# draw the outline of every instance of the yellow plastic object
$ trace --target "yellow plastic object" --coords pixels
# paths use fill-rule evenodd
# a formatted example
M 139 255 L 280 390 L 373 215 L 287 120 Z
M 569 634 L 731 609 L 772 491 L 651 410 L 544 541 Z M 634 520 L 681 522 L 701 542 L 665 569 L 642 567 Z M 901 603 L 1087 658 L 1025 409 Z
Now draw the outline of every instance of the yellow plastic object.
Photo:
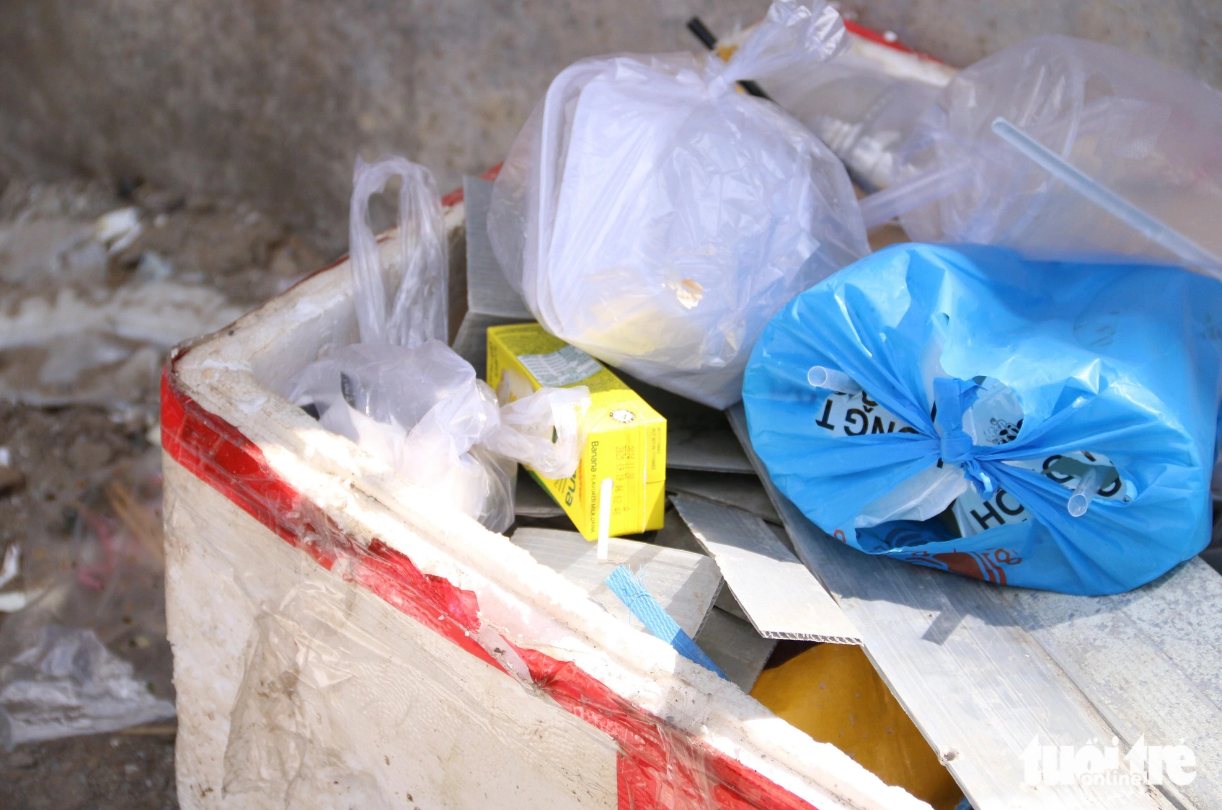
M 665 503 L 666 420 L 602 364 L 583 351 L 547 333 L 536 323 L 489 327 L 487 334 L 487 382 L 496 389 L 499 402 L 505 403 L 527 395 L 541 387 L 567 388 L 579 385 L 589 387 L 592 403 L 584 422 L 588 437 L 576 472 L 570 479 L 546 479 L 531 470 L 531 474 L 566 512 L 585 539 L 597 540 L 599 527 L 599 497 L 603 478 L 613 478 L 609 536 L 634 534 L 663 527 Z
M 853 645 L 819 644 L 774 668 L 763 671 L 750 694 L 770 710 L 817 741 L 831 743 L 888 784 L 898 786 L 940 810 L 953 810 L 964 795 L 868 660 L 861 648 Z

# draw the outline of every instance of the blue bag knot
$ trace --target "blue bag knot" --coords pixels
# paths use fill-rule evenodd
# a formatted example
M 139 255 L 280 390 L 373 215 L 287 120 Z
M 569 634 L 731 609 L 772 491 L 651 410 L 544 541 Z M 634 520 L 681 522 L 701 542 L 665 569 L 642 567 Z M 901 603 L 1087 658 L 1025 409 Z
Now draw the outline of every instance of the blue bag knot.
M 947 463 L 960 464 L 973 460 L 975 446 L 970 436 L 960 428 L 949 429 L 944 427 L 940 440 L 940 451 L 942 460 Z
M 991 494 L 996 485 L 976 458 L 977 446 L 962 427 L 963 415 L 976 399 L 980 386 L 975 382 L 949 378 L 936 378 L 934 382 L 935 418 L 937 425 L 941 428 L 940 447 L 941 458 L 944 463 L 957 465 L 963 469 L 965 475 L 982 495 Z

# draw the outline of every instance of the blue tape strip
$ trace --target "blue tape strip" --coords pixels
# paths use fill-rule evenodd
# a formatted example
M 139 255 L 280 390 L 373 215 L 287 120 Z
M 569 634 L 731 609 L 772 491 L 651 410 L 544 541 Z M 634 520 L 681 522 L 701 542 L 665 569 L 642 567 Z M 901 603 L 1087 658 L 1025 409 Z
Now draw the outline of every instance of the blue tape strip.
M 625 565 L 619 565 L 605 581 L 608 587 L 646 627 L 653 635 L 669 644 L 682 656 L 712 671 L 723 679 L 728 680 L 724 674 L 662 608 Z

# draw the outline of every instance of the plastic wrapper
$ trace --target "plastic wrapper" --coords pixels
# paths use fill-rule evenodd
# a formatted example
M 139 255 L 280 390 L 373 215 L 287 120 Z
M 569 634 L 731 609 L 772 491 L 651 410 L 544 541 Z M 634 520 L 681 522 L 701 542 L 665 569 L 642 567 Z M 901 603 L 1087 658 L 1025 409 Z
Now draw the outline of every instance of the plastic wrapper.
M 531 468 L 544 478 L 558 479 L 573 476 L 584 444 L 584 433 L 581 427 L 583 418 L 591 403 L 588 387 L 583 386 L 570 389 L 542 388 L 524 397 L 508 403 L 499 409 L 500 424 L 483 443 L 487 448 L 503 456 L 514 459 Z
M 477 378 L 473 367 L 440 341 L 429 341 L 413 349 L 376 343 L 362 343 L 346 347 L 309 366 L 296 378 L 290 399 L 314 409 L 322 426 L 357 443 L 413 483 L 435 493 L 496 532 L 510 527 L 514 518 L 513 496 L 518 462 L 545 466 L 563 478 L 573 474 L 581 451 L 580 413 L 589 405 L 589 389 L 543 389 L 500 409 L 493 389 Z
M 1124 591 L 1145 583 L 1201 551 L 1210 540 L 1210 485 L 1222 398 L 1222 357 L 1214 321 L 1222 303 L 1222 287 L 1212 278 L 1168 267 L 1033 262 L 1000 247 L 904 245 L 876 253 L 795 299 L 766 329 L 755 350 L 743 386 L 752 443 L 779 488 L 823 530 L 858 550 L 1015 585 L 1091 595 Z
M 588 400 L 588 390 L 538 392 L 514 410 L 503 425 L 495 393 L 476 377 L 475 369 L 446 345 L 446 239 L 432 178 L 428 171 L 401 158 L 387 158 L 372 164 L 356 163 L 351 222 L 351 261 L 361 342 L 341 348 L 303 369 L 291 382 L 287 397 L 297 404 L 311 409 L 324 427 L 357 443 L 415 484 L 429 490 L 497 532 L 513 524 L 517 461 L 542 462 L 571 476 L 580 454 L 578 422 L 574 410 Z M 401 177 L 397 263 L 384 263 L 368 223 L 368 200 L 394 176 Z M 535 436 L 547 436 L 550 446 L 542 447 Z
M 1215 258 L 1222 255 L 1222 236 L 1215 224 L 1222 216 L 1222 166 L 1216 145 L 1222 138 L 1222 94 L 1196 79 L 1158 63 L 1106 45 L 1062 36 L 1043 36 L 1016 45 L 968 67 L 952 80 L 898 151 L 894 183 L 886 193 L 863 201 L 868 223 L 896 214 L 912 239 L 1005 245 L 1035 257 L 1089 259 L 1114 253 L 1139 261 L 1179 263 L 1184 257 L 1155 242 L 1027 158 L 992 131 L 996 119 L 1003 118 L 1088 177 L 1198 245 Z
M 735 81 L 812 68 L 844 50 L 846 37 L 840 16 L 820 0 L 780 0 L 727 63 L 680 54 L 654 56 L 618 55 L 578 61 L 556 78 L 517 138 L 496 182 L 487 225 L 494 252 L 511 284 L 547 331 L 636 377 L 711 406 L 725 407 L 739 400 L 742 373 L 752 344 L 769 318 L 794 295 L 868 252 L 859 210 L 843 165 L 822 142 L 776 105 L 736 91 Z
M 17 609 L 0 622 L 0 747 L 84 734 L 101 733 L 174 718 L 175 711 L 165 619 L 159 476 L 156 472 L 157 452 L 133 465 L 116 468 L 106 489 L 84 492 L 70 538 L 31 535 L 21 542 L 21 554 L 8 549 L 0 596 L 7 610 Z
M 448 246 L 444 231 L 440 200 L 430 171 L 401 157 L 388 157 L 371 164 L 356 160 L 350 218 L 350 258 L 355 287 L 357 314 L 362 342 L 379 342 L 411 348 L 428 340 L 445 339 L 447 335 Z M 368 220 L 369 198 L 383 190 L 390 179 L 400 177 L 398 220 L 395 235 L 398 247 L 398 263 L 383 262 Z

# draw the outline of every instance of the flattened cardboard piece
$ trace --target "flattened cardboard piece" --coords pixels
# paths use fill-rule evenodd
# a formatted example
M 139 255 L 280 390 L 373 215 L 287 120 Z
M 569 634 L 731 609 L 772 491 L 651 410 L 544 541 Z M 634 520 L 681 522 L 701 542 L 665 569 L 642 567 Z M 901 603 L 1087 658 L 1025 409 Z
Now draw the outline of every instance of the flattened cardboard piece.
M 668 492 L 688 494 L 748 512 L 772 524 L 780 525 L 780 518 L 762 484 L 754 473 L 747 475 L 687 470 L 675 470 L 668 473 L 666 488 Z
M 672 507 L 668 507 L 664 520 L 663 528 L 657 531 L 652 542 L 657 546 L 681 550 L 702 556 L 708 556 L 705 550 L 696 539 L 686 523 Z
M 464 176 L 463 181 L 466 227 L 467 283 L 468 311 L 520 321 L 533 321 L 534 317 L 519 294 L 511 287 L 494 255 L 487 230 L 487 221 L 494 183 L 473 176 Z
M 487 231 L 487 219 L 494 183 L 473 176 L 463 176 L 463 187 L 466 228 L 465 248 L 466 264 L 466 312 L 453 343 L 454 351 L 474 366 L 481 375 L 486 367 L 486 329 L 491 326 L 535 321 L 533 316 L 518 293 L 509 285 L 495 257 Z
M 563 509 L 539 485 L 532 476 L 520 470 L 517 479 L 515 498 L 515 514 L 519 517 L 524 517 L 540 519 L 562 517 L 564 513 Z
M 621 538 L 610 538 L 609 560 L 601 563 L 596 558 L 597 544 L 583 539 L 579 533 L 544 528 L 521 528 L 510 539 L 514 544 L 526 550 L 540 563 L 556 571 L 588 593 L 592 599 L 618 618 L 635 627 L 644 627 L 604 582 L 617 565 L 627 565 L 659 604 L 690 637 L 695 638 L 711 609 L 722 582 L 717 566 L 710 557 Z
M 750 623 L 714 606 L 694 642 L 722 671 L 726 677 L 746 693 L 750 692 L 777 644 L 776 640 L 764 638 L 757 633 Z M 727 594 L 729 589 L 723 589 L 722 593 Z
M 667 441 L 667 465 L 669 469 L 745 474 L 753 472 L 750 463 L 737 440 L 728 428 L 690 429 L 680 427 L 668 429 Z
M 675 506 L 697 540 L 716 561 L 727 584 L 755 629 L 766 638 L 861 644 L 861 636 L 833 599 L 809 571 L 760 518 L 742 511 L 686 495 L 679 495 L 674 500 Z

